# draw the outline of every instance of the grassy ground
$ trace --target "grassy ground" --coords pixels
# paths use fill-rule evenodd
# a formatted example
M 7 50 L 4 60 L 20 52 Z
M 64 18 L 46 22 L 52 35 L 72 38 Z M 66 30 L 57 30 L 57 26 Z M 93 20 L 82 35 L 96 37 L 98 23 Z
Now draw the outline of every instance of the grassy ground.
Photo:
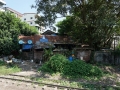
M 74 80 L 67 80 L 63 79 L 59 80 L 52 80 L 54 79 L 50 80 L 52 79 L 42 78 L 34 78 L 34 80 L 41 83 L 44 83 L 49 84 L 47 83 L 52 84 L 53 84 L 65 86 L 73 87 L 78 88 L 82 88 L 90 90 L 120 90 L 120 87 L 115 87 L 111 85 L 107 84 L 109 85 L 102 85 L 102 81 L 100 84 L 99 80 L 94 80 L 93 78 L 93 80 L 79 79 L 78 81 Z
M 33 80 L 44 83 L 56 84 L 64 86 L 68 86 L 80 88 L 85 88 L 89 90 L 120 90 L 120 66 L 111 66 L 101 65 L 103 66 L 98 66 L 104 71 L 104 75 L 100 78 L 93 77 L 89 77 L 73 78 L 72 79 L 63 77 L 59 74 L 61 73 L 52 74 L 54 75 L 47 73 L 45 73 L 41 72 L 43 71 L 39 72 L 44 74 L 42 74 L 39 76 L 41 77 L 33 78 Z
M 0 75 L 4 75 L 13 73 L 21 71 L 21 69 L 16 66 L 17 65 L 12 64 L 8 64 L 4 63 L 6 62 L 0 61 Z
M 33 80 L 49 84 L 49 83 L 52 84 L 60 85 L 64 86 L 68 86 L 80 88 L 85 88 L 89 90 L 120 90 L 120 86 L 119 88 L 120 84 L 120 66 L 103 66 L 105 65 L 99 67 L 104 70 L 107 73 L 102 76 L 104 77 L 98 78 L 90 77 L 82 78 L 78 78 L 74 79 L 66 78 L 61 76 L 60 73 L 57 73 L 52 75 L 48 73 L 46 73 L 40 72 L 38 77 L 35 77 L 31 79 Z M 0 62 L 0 75 L 4 75 L 13 73 L 18 72 L 22 69 L 19 68 L 15 65 L 14 64 L 10 65 L 3 62 Z M 30 65 L 29 66 L 30 68 Z

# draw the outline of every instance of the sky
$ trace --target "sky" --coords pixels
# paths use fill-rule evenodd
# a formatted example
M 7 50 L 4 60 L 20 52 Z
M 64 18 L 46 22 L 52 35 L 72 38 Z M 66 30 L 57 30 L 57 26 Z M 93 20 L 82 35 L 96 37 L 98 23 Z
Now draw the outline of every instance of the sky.
M 9 7 L 23 14 L 24 13 L 36 13 L 36 9 L 32 8 L 31 10 L 31 5 L 34 4 L 35 6 L 35 0 L 4 0 L 6 3 L 5 7 Z
M 26 13 L 36 13 L 37 10 L 34 8 L 31 9 L 31 6 L 32 4 L 35 5 L 35 0 L 4 0 L 6 3 L 5 7 L 9 7 L 21 13 L 21 14 Z M 62 18 L 59 18 L 55 21 L 57 22 L 62 20 L 64 18 L 60 19 Z
M 34 8 L 31 9 L 31 5 L 35 5 L 35 0 L 4 0 L 6 3 L 5 7 L 9 7 L 13 9 L 22 14 L 27 13 L 35 13 L 38 11 Z M 64 19 L 65 18 L 58 18 L 57 20 L 56 18 L 55 24 L 52 26 L 55 26 L 57 30 L 57 27 L 54 25 L 58 22 Z

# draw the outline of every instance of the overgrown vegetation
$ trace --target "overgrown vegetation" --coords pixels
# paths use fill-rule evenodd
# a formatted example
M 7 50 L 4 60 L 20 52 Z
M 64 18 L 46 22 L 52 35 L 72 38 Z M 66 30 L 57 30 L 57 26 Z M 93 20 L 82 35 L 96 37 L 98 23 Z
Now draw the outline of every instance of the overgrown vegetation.
M 67 64 L 67 60 L 68 61 L 65 56 L 64 56 L 60 54 L 55 54 L 57 55 L 53 55 L 50 59 L 50 60 L 43 64 L 43 66 L 38 69 L 41 70 L 45 72 L 55 73 L 58 72 L 62 72 L 63 70 L 64 65 Z
M 79 77 L 83 76 L 92 77 L 90 76 L 94 77 L 98 77 L 103 75 L 103 73 L 101 69 L 97 67 L 90 64 L 88 64 L 81 60 L 75 60 L 72 62 L 68 62 L 68 64 L 64 66 L 64 72 L 63 70 L 64 75 L 66 75 L 74 77 Z
M 113 82 L 116 86 L 120 86 L 116 84 L 119 81 L 116 81 L 117 79 L 116 75 L 112 74 L 114 72 L 108 72 L 110 71 L 106 68 L 107 69 L 103 69 L 107 66 L 99 66 L 99 64 L 97 68 L 97 65 L 87 63 L 81 60 L 73 60 L 71 63 L 64 55 L 58 54 L 51 56 L 50 60 L 43 64 L 42 67 L 39 68 L 39 71 L 41 71 L 43 79 L 42 77 L 36 78 L 34 78 L 35 80 L 39 82 L 46 83 L 59 84 L 65 86 L 69 86 L 73 87 L 82 88 L 90 90 L 95 90 L 93 89 L 102 90 L 102 89 L 109 90 L 119 90 L 120 87 L 111 86 Z M 56 78 L 57 76 L 58 80 L 51 78 Z M 43 78 L 46 76 L 47 74 L 47 78 Z M 85 80 L 84 81 L 84 82 L 81 81 Z M 102 78 L 103 77 L 105 78 Z
M 64 56 L 60 54 L 55 54 L 57 55 L 52 56 L 48 62 L 44 63 L 42 67 L 39 68 L 39 70 L 41 70 L 45 72 L 47 72 L 54 73 L 59 72 L 63 75 L 70 77 L 101 77 L 103 74 L 102 70 L 96 66 L 94 66 L 90 64 L 88 64 L 81 60 L 75 60 L 71 62 L 69 62 L 69 60 Z
M 11 65 L 4 63 L 6 62 L 0 61 L 0 75 L 4 75 L 13 73 L 21 71 L 21 69 L 16 66 L 17 65 L 11 64 Z
M 53 54 L 52 47 L 48 49 L 45 49 L 44 47 L 44 54 L 43 57 L 44 55 L 44 60 L 47 61 L 48 61 Z

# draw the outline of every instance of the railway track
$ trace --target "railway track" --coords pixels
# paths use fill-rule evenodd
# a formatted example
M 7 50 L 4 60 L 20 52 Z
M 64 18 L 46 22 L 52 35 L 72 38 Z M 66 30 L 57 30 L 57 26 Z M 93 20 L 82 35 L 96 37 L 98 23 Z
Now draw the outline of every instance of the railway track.
M 41 86 L 39 87 L 43 87 L 40 89 L 44 90 L 48 90 L 47 88 L 49 88 L 49 90 L 87 90 L 88 89 L 81 89 L 83 88 L 79 89 L 81 88 L 76 88 L 67 86 L 63 86 L 59 85 L 51 84 L 40 82 L 33 81 L 29 78 L 31 77 L 19 75 L 11 74 L 10 74 L 5 76 L 0 76 L 0 81 L 1 83 L 3 79 L 4 80 L 7 82 L 7 80 L 12 80 L 14 83 L 14 81 L 17 82 L 15 81 L 19 82 L 23 82 L 27 84 L 27 83 L 31 84 L 35 84 Z

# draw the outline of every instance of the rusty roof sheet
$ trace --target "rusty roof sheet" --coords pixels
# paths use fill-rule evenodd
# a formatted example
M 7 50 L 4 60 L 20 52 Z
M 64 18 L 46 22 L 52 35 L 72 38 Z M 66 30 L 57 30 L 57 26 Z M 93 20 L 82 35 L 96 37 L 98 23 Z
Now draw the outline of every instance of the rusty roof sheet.
M 48 41 L 53 43 L 56 44 L 70 44 L 74 43 L 69 37 L 65 36 L 56 36 L 48 35 L 44 35 L 47 40 L 48 38 Z M 36 35 L 32 36 L 19 36 L 19 39 L 24 41 L 26 44 L 28 40 L 32 40 L 34 45 L 37 41 L 41 41 L 39 40 L 44 36 L 42 35 Z

